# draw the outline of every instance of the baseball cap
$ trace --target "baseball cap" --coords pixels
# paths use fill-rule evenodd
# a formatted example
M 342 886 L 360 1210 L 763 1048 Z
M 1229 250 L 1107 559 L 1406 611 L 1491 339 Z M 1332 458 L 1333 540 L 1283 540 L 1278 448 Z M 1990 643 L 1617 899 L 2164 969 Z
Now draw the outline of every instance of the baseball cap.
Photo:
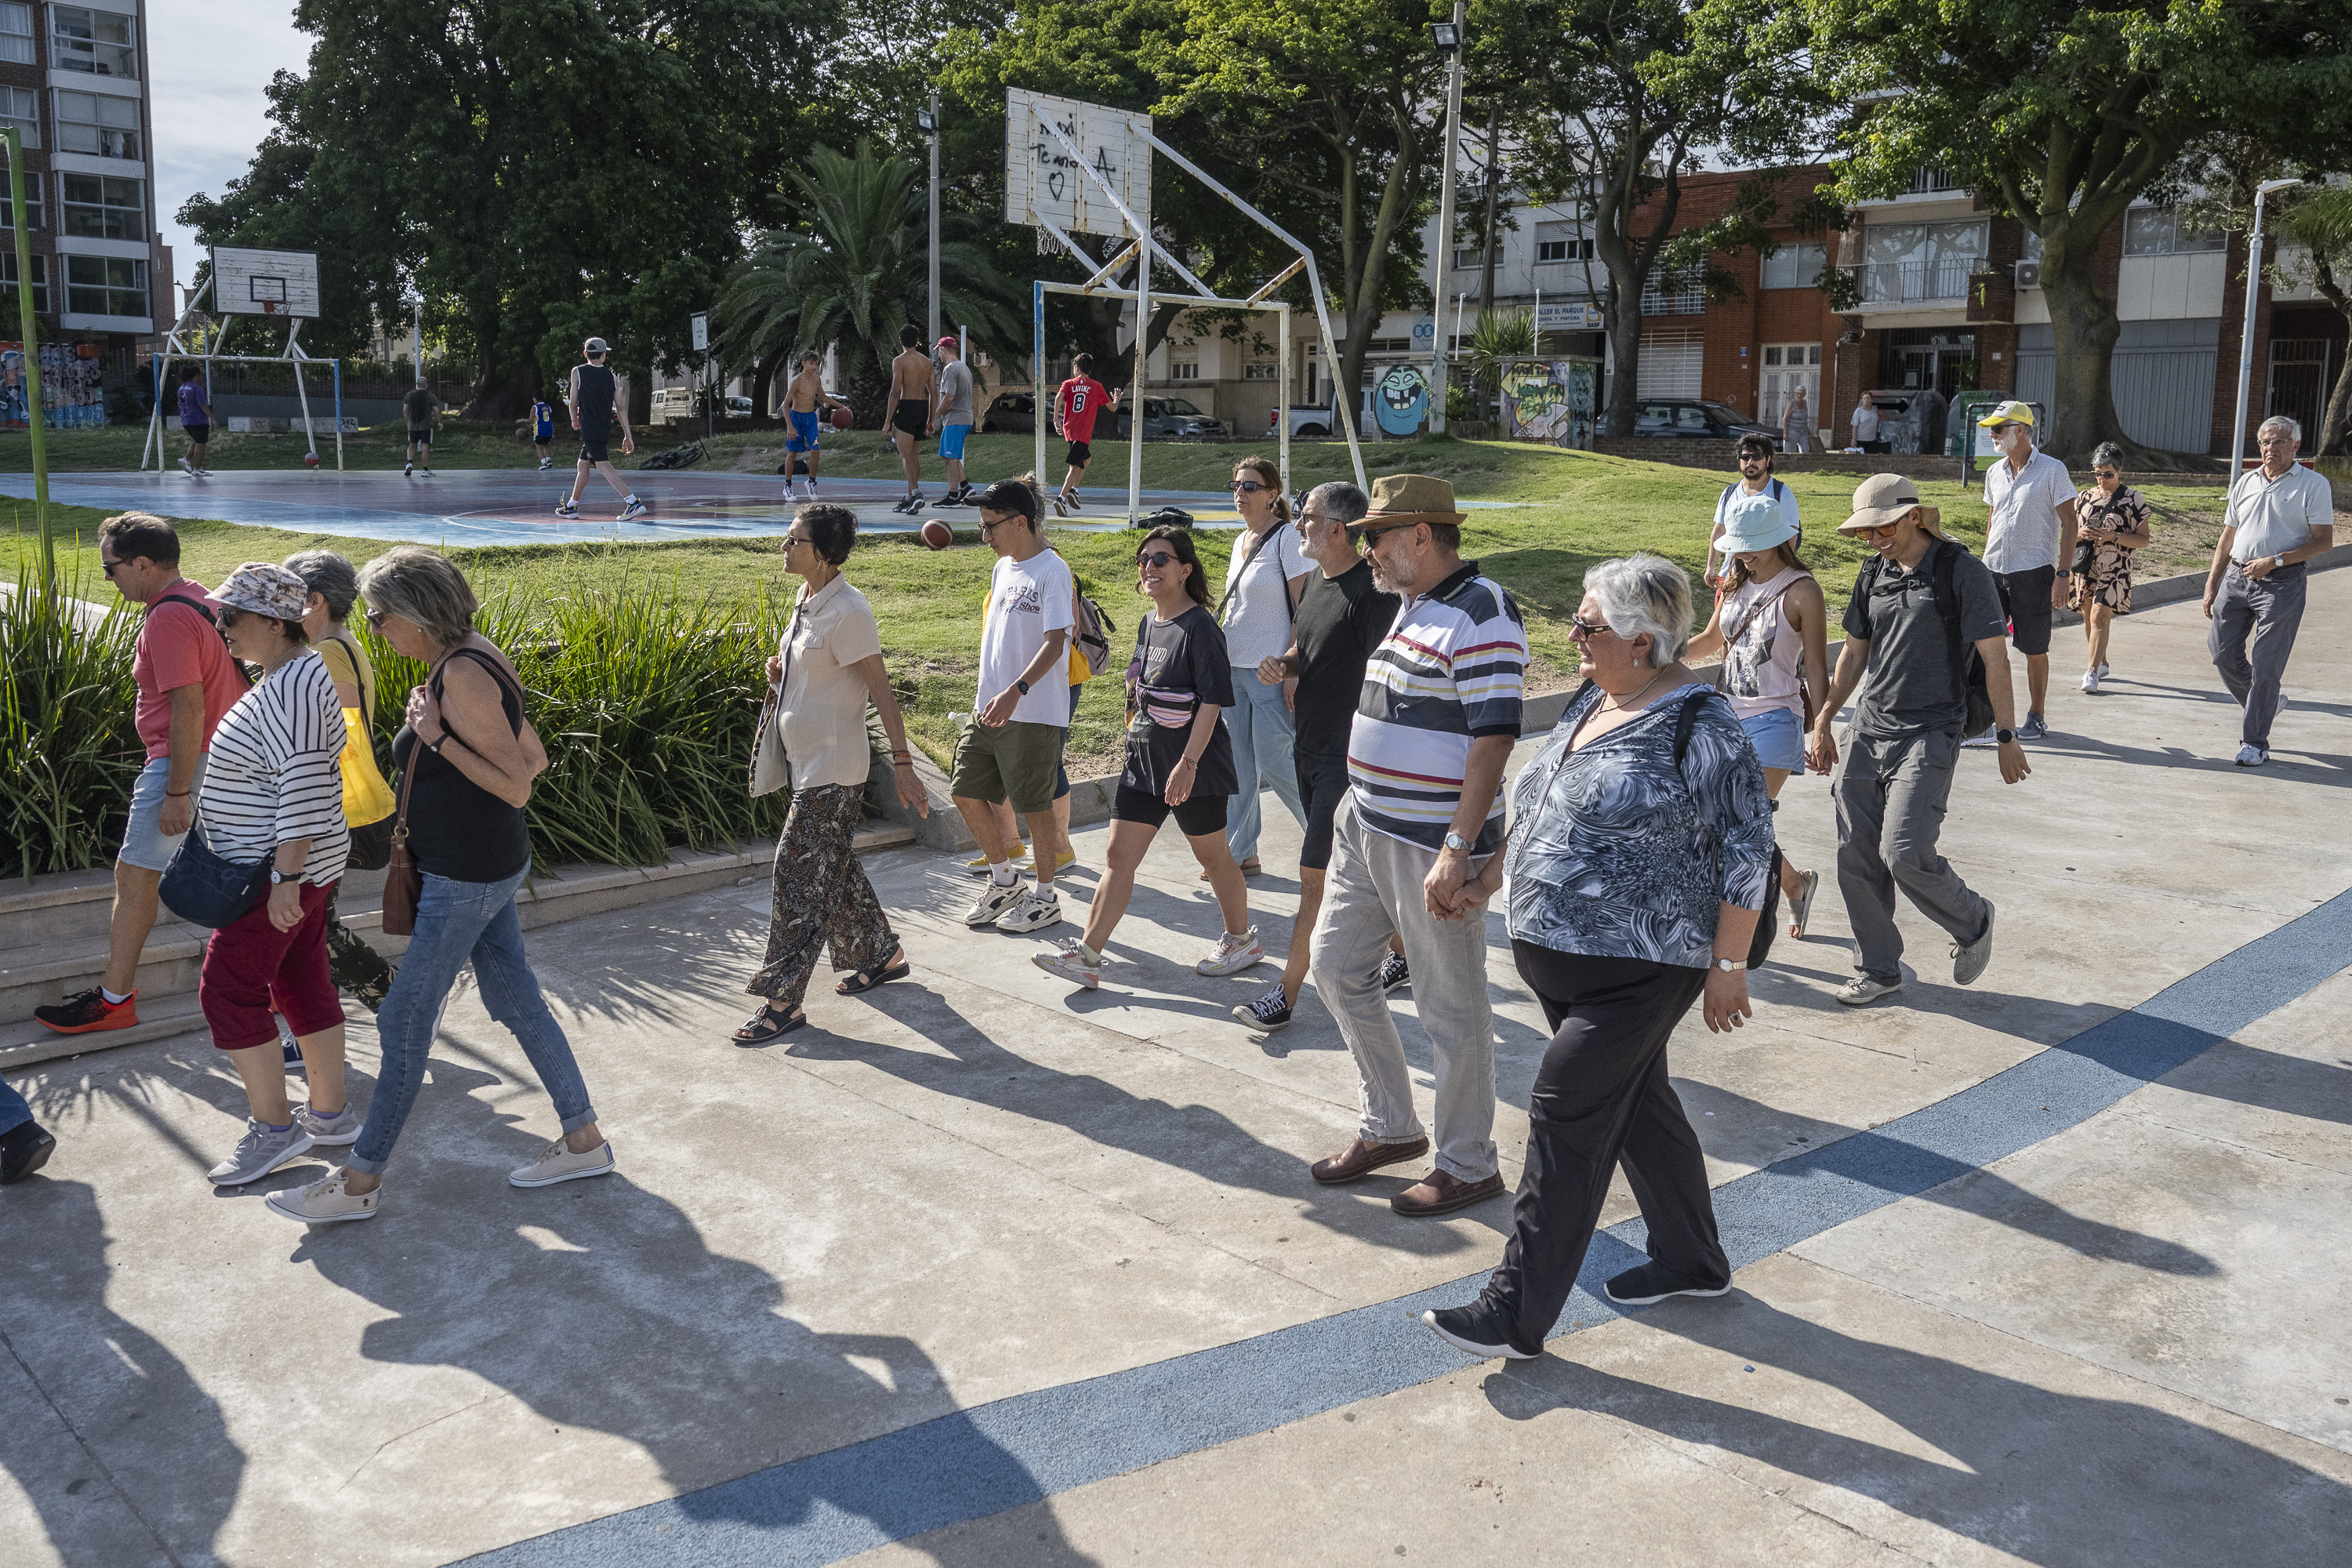
M 960 341 L 952 335 L 947 335 L 939 339 L 934 346 L 940 348 L 961 348 Z
M 605 341 L 600 337 L 589 337 L 583 345 L 583 353 L 593 355 L 610 353 L 609 347 Z
M 1980 427 L 1989 427 L 2004 423 L 2019 423 L 2032 428 L 2035 422 L 2032 405 L 2024 401 L 2010 400 L 1997 405 L 1976 422 Z
M 1940 509 L 1922 505 L 1916 484 L 1906 476 L 1885 472 L 1868 478 L 1854 492 L 1853 514 L 1839 528 L 1840 533 L 1853 533 L 1891 524 L 1916 507 L 1921 512 L 1923 529 L 1940 539 Z

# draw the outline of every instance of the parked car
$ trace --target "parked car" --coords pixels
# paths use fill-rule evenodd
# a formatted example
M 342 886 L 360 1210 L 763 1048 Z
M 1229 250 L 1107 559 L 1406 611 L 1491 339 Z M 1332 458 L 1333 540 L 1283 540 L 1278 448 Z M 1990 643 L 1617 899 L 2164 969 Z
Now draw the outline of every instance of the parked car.
M 982 414 L 981 432 L 1031 434 L 1035 428 L 1034 394 L 1008 393 L 997 396 Z
M 1189 440 L 1221 439 L 1228 433 L 1225 425 L 1181 396 L 1148 397 L 1144 400 L 1143 438 L 1147 440 Z M 1133 423 L 1131 412 L 1123 409 L 1118 416 L 1116 436 L 1122 438 L 1129 437 Z
M 666 423 L 689 416 L 694 410 L 695 400 L 692 389 L 685 387 L 656 388 L 651 394 L 649 416 L 653 423 Z
M 751 418 L 755 412 L 753 402 L 749 396 L 730 395 L 726 398 L 724 416 L 730 418 Z
M 1639 402 L 1634 435 L 1642 437 L 1736 440 L 1751 434 L 1770 438 L 1777 452 L 1780 446 L 1780 433 L 1727 404 L 1699 400 L 1643 399 Z
M 1339 425 L 1335 413 L 1331 407 L 1293 406 L 1288 409 L 1291 434 L 1294 438 L 1332 438 L 1339 435 Z M 1269 409 L 1267 429 L 1268 436 L 1276 435 L 1278 409 Z

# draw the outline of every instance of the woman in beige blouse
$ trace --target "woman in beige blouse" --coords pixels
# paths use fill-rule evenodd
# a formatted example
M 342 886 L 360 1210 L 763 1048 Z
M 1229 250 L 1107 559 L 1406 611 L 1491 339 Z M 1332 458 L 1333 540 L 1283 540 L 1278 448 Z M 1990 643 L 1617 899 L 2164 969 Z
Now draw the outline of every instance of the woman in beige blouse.
M 2081 683 L 2083 691 L 2095 695 L 2109 668 L 2106 659 L 2112 618 L 2129 612 L 2132 581 L 2131 552 L 2150 543 L 2150 506 L 2135 489 L 2120 482 L 2123 454 L 2118 445 L 2105 442 L 2093 454 L 2095 485 L 2076 497 L 2077 547 L 2069 606 L 2083 616 L 2086 639 L 2086 668 Z

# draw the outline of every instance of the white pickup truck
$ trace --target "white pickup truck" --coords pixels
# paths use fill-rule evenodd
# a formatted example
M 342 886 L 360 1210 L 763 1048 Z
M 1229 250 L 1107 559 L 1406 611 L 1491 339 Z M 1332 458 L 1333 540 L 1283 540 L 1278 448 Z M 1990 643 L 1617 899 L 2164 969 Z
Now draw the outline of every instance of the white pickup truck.
M 1292 406 L 1288 410 L 1290 435 L 1295 438 L 1339 438 L 1342 434 L 1338 417 L 1331 407 Z M 1276 434 L 1281 408 L 1269 409 L 1267 431 L 1270 436 Z

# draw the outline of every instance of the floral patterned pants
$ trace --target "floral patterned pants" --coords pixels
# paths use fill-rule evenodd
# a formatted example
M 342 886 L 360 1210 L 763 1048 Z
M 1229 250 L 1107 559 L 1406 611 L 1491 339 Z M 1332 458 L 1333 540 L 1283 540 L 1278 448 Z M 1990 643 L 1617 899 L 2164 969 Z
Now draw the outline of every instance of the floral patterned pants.
M 884 964 L 899 943 L 852 848 L 864 794 L 861 785 L 812 787 L 793 794 L 774 864 L 772 918 L 765 961 L 746 987 L 749 993 L 767 998 L 776 1012 L 788 1013 L 802 1003 L 820 950 L 829 942 L 835 968 L 869 969 Z

